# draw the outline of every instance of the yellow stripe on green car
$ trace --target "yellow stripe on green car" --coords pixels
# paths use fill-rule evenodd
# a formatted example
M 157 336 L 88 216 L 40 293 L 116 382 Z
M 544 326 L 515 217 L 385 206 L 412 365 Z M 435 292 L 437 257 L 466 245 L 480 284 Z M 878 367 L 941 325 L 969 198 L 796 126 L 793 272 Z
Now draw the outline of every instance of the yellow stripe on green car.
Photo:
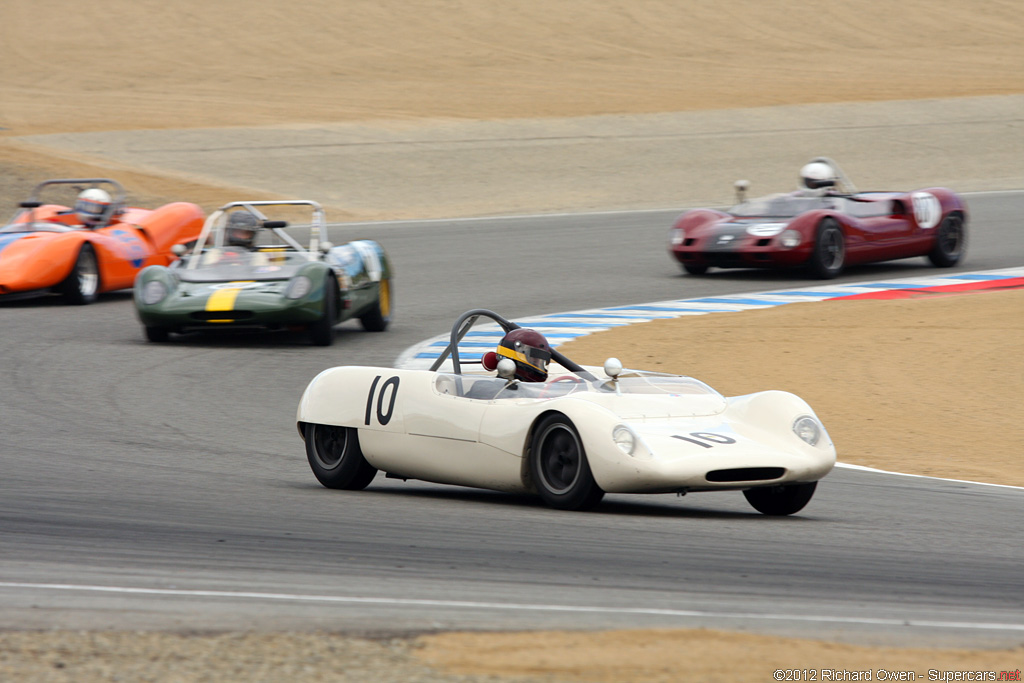
M 250 281 L 228 283 L 229 286 L 217 289 L 212 292 L 206 303 L 206 311 L 229 311 L 234 310 L 235 302 L 239 293 Z M 233 319 L 220 319 L 216 320 L 209 320 L 209 322 L 219 323 L 233 322 Z M 241 286 L 232 286 L 234 285 L 243 285 Z

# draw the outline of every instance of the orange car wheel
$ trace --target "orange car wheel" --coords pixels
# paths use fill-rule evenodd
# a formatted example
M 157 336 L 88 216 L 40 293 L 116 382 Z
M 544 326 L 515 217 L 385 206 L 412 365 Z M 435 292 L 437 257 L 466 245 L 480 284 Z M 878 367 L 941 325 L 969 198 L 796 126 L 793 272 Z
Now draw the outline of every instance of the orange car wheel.
M 74 265 L 68 277 L 61 285 L 61 292 L 66 302 L 75 305 L 82 305 L 91 303 L 96 300 L 100 284 L 99 265 L 95 250 L 91 244 L 83 243 Z

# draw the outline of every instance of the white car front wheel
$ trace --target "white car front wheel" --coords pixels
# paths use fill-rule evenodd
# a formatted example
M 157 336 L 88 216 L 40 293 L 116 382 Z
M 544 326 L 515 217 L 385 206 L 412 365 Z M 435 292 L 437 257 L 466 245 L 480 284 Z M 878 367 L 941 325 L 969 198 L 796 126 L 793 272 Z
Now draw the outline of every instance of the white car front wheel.
M 803 509 L 811 499 L 815 491 L 817 482 L 752 488 L 743 491 L 744 495 L 749 503 L 758 511 L 766 515 L 779 516 L 791 515 Z
M 545 503 L 554 508 L 568 510 L 583 510 L 592 508 L 600 502 L 604 494 L 593 478 L 581 440 L 572 422 L 562 415 L 549 415 L 536 426 L 531 444 L 529 460 L 530 473 L 538 493 Z

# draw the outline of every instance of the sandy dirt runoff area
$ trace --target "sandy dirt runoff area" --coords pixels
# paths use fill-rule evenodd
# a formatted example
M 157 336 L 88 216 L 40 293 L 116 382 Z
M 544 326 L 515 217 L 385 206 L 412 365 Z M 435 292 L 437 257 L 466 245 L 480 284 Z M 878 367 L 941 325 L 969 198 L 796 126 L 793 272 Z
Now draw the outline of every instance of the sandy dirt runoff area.
M 308 2 L 111 0 L 90 5 L 59 0 L 5 0 L 0 6 L 0 200 L 6 212 L 40 180 L 57 177 L 115 176 L 141 206 L 186 199 L 210 208 L 237 197 L 227 188 L 161 172 L 44 151 L 31 154 L 14 139 L 28 135 L 107 131 L 395 121 L 411 127 L 426 119 L 488 120 L 648 114 L 788 105 L 1024 94 L 1024 24 L 1019 3 L 1012 0 L 918 0 L 812 4 L 775 0 L 565 0 L 554 2 L 348 0 Z M 764 310 L 656 322 L 573 341 L 571 354 L 600 364 L 609 348 L 626 349 L 624 364 L 695 375 L 727 394 L 779 387 L 806 397 L 825 421 L 844 462 L 913 473 L 1024 486 L 1024 425 L 1019 417 L 1024 398 L 1024 294 L 1018 291 L 890 301 L 798 304 Z M 440 634 L 380 641 L 326 634 L 0 633 L 0 679 L 16 681 L 483 681 L 514 680 L 573 681 L 768 681 L 774 668 L 1019 671 L 1024 650 L 974 651 L 888 649 L 700 630 L 585 633 Z M 446 196 L 439 192 L 434 210 L 444 216 Z M 701 354 L 677 352 L 700 345 Z

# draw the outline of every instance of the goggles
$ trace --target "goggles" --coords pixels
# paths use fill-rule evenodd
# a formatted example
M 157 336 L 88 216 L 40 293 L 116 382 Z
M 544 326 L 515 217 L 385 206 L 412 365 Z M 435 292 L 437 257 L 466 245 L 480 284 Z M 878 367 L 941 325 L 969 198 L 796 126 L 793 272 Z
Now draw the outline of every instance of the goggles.
M 516 348 L 512 349 L 501 345 L 497 350 L 497 354 L 525 364 L 543 373 L 547 373 L 547 367 L 551 359 L 551 355 L 550 351 L 545 350 L 521 344 L 517 342 Z

